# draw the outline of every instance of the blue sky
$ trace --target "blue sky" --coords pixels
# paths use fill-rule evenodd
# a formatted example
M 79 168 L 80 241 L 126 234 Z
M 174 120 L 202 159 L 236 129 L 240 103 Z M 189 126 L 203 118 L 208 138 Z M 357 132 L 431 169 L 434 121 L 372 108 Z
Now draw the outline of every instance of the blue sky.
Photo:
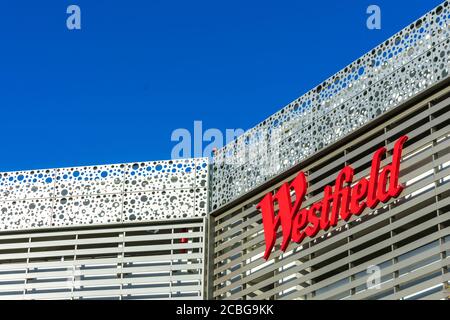
M 172 131 L 178 128 L 193 130 L 194 120 L 202 120 L 204 129 L 250 128 L 338 71 L 437 5 L 442 0 L 324 0 L 320 1 L 208 0 L 189 1 L 145 0 L 109 1 L 103 0 L 42 0 L 38 1 L 2 0 L 0 7 L 0 37 L 1 41 L 0 78 L 1 146 L 0 171 L 46 168 L 168 159 L 175 144 L 170 138 Z M 71 3 L 81 7 L 81 30 L 71 31 L 66 28 L 66 9 Z M 382 30 L 366 29 L 366 9 L 372 3 L 381 7 Z

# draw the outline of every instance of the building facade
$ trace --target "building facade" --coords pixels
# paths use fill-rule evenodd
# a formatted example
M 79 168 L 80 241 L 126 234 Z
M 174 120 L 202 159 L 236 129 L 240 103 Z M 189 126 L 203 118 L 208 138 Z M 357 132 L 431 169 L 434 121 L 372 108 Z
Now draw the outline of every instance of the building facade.
M 364 299 L 449 299 L 450 199 L 450 3 L 446 1 L 365 55 L 216 152 L 211 163 L 206 159 L 190 159 L 1 173 L 0 181 L 0 299 Z M 325 228 L 313 219 L 323 218 L 327 191 L 337 195 L 328 208 L 338 219 Z M 363 203 L 368 202 L 356 213 L 345 217 L 346 203 Z M 379 201 L 371 201 L 371 186 L 378 174 Z M 402 137 L 406 137 L 400 155 L 394 148 Z M 383 197 L 383 192 L 396 186 L 399 192 Z M 266 204 L 272 215 L 263 215 L 262 204 Z M 347 180 L 342 170 L 351 170 L 352 178 Z M 379 163 L 374 171 L 374 155 L 379 155 Z M 299 241 L 300 225 L 304 227 L 303 239 Z M 398 165 L 398 182 L 394 174 L 396 161 Z M 342 188 L 349 192 L 337 190 L 341 178 Z
M 208 168 L 207 159 L 187 159 L 183 160 L 164 161 L 3 173 L 0 180 L 1 213 L 0 250 L 0 299 L 204 299 L 205 257 L 205 232 L 207 209 Z

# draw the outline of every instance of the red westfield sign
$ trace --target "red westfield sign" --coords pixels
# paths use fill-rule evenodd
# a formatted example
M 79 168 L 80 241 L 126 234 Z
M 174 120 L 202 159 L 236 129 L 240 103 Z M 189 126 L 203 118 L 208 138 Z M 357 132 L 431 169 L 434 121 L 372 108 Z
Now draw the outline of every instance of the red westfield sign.
M 373 157 L 369 179 L 363 178 L 351 188 L 354 173 L 354 169 L 350 166 L 344 167 L 337 176 L 334 188 L 330 186 L 325 186 L 323 199 L 313 204 L 308 208 L 301 208 L 307 189 L 307 183 L 304 173 L 300 172 L 292 182 L 283 184 L 274 196 L 271 191 L 261 200 L 257 207 L 262 213 L 266 246 L 264 257 L 267 261 L 275 244 L 277 231 L 280 225 L 282 230 L 281 250 L 285 251 L 291 240 L 297 243 L 301 243 L 305 237 L 314 237 L 321 230 L 326 230 L 337 225 L 339 217 L 347 221 L 353 215 L 359 216 L 366 207 L 375 208 L 380 201 L 385 203 L 392 198 L 398 197 L 404 188 L 399 182 L 399 172 L 400 162 L 403 146 L 407 140 L 407 136 L 403 136 L 395 142 L 392 163 L 385 166 L 380 173 L 380 166 L 381 160 L 386 151 L 384 147 L 377 150 Z M 274 203 L 278 203 L 278 213 L 275 217 Z M 291 191 L 295 192 L 295 202 L 291 198 Z

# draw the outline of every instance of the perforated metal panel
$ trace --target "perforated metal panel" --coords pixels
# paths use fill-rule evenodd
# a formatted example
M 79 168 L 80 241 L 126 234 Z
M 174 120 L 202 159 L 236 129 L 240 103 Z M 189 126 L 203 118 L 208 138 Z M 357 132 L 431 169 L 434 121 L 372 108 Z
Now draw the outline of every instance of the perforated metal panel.
M 286 171 L 310 156 L 344 137 L 383 114 L 449 77 L 450 51 L 450 3 L 446 1 L 368 53 L 285 107 L 250 130 L 233 142 L 218 150 L 214 158 L 213 171 L 211 182 L 212 193 L 211 200 L 211 208 L 215 210 L 257 187 L 281 173 Z
M 204 288 L 204 242 L 205 226 L 204 219 L 180 219 L 176 222 L 166 223 L 142 223 L 125 226 L 96 227 L 59 230 L 53 229 L 45 231 L 0 233 L 0 299 L 202 299 Z
M 205 216 L 207 212 L 208 158 L 158 161 L 97 166 L 9 172 L 0 173 L 0 230 L 19 230 L 41 228 L 88 225 L 94 225 L 200 217 Z
M 309 184 L 303 207 L 307 207 L 323 198 L 323 188 L 327 185 L 333 185 L 339 171 L 346 165 L 351 165 L 355 170 L 354 182 L 369 176 L 372 156 L 377 149 L 384 146 L 391 152 L 394 142 L 402 135 L 408 135 L 400 167 L 400 182 L 407 186 L 398 198 L 377 206 L 374 210 L 366 209 L 361 216 L 353 216 L 348 223 L 342 220 L 338 223 L 337 227 L 326 232 L 321 231 L 314 239 L 306 238 L 301 245 L 292 242 L 284 253 L 280 251 L 281 231 L 269 260 L 265 261 L 262 256 L 265 249 L 262 216 L 255 206 L 267 192 L 274 192 L 279 186 L 295 177 L 296 173 L 238 201 L 232 208 L 211 212 L 211 226 L 214 241 L 210 243 L 211 297 L 215 299 L 442 299 L 450 297 L 449 287 L 450 281 L 449 265 L 450 239 L 450 86 L 441 91 L 421 102 L 384 117 L 379 125 L 374 125 L 350 137 L 346 143 L 334 144 L 326 154 L 299 165 L 298 170 L 305 172 Z M 381 283 L 379 289 L 371 289 L 367 284 L 369 275 L 367 268 L 373 264 L 381 269 Z M 381 165 L 392 162 L 392 153 L 388 154 Z

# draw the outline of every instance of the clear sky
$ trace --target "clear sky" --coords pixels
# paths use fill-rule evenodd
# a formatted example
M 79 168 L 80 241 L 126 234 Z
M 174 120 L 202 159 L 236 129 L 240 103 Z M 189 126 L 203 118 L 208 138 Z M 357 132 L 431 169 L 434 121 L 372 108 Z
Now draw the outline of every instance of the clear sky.
M 178 1 L 170 0 L 37 0 L 0 0 L 0 94 L 1 136 L 0 171 L 73 166 L 168 159 L 175 143 L 170 140 L 173 129 L 185 128 L 193 132 L 194 120 L 202 120 L 204 129 L 250 128 L 338 71 L 440 3 L 441 0 L 326 0 L 319 1 L 211 0 Z M 366 29 L 366 9 L 371 3 L 381 7 L 381 30 Z M 81 7 L 81 30 L 68 30 L 66 26 L 67 8 L 71 3 Z

